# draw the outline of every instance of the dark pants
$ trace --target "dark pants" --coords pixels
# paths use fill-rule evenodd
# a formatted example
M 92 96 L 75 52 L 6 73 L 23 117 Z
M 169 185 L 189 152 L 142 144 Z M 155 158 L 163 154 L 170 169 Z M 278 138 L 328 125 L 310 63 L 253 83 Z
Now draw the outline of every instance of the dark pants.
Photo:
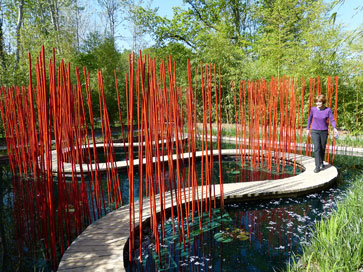
M 317 168 L 319 168 L 323 163 L 325 154 L 325 150 L 328 136 L 328 130 L 311 130 L 311 134 L 314 146 L 315 162 L 316 169 Z

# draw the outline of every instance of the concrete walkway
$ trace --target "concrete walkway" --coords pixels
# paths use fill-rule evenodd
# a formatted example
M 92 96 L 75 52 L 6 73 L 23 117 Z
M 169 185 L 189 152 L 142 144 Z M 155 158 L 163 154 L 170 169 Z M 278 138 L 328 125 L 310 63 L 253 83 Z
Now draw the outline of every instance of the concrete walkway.
M 81 233 L 65 252 L 59 265 L 58 271 L 80 272 L 81 271 L 125 271 L 124 266 L 124 247 L 128 239 L 129 231 L 129 206 L 126 205 L 110 213 L 87 227 L 87 229 Z M 295 160 L 306 170 L 300 174 L 289 178 L 274 180 L 269 180 L 252 182 L 224 184 L 224 196 L 227 201 L 245 200 L 294 196 L 306 194 L 313 191 L 317 191 L 329 186 L 338 177 L 338 171 L 334 166 L 328 165 L 324 170 L 317 173 L 312 172 L 315 167 L 314 158 L 292 154 L 286 154 L 286 160 L 291 161 Z M 143 213 L 143 222 L 149 217 L 150 213 L 149 201 L 144 198 Z M 231 150 L 222 150 L 222 155 L 236 155 L 236 149 Z M 166 198 L 166 204 L 167 208 L 171 208 L 171 199 L 169 194 Z M 136 222 L 138 222 L 139 206 L 135 203 Z M 220 190 L 219 185 L 216 185 L 216 196 L 220 197 Z M 202 155 L 201 152 L 197 152 L 198 157 Z

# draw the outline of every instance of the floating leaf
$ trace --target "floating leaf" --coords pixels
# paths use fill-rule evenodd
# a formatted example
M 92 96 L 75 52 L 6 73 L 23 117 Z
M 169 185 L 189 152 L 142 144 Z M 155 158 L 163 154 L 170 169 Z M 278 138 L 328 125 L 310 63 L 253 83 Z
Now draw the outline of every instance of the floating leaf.
M 203 230 L 198 229 L 192 232 L 192 236 L 197 236 L 203 233 Z
M 223 233 L 219 232 L 220 233 L 216 233 L 214 236 L 214 239 L 219 242 L 221 242 L 223 238 Z
M 232 219 L 230 218 L 224 218 L 220 220 L 222 221 L 220 222 L 227 223 L 232 222 Z
M 189 256 L 189 252 L 183 251 L 180 255 L 181 257 L 185 257 Z
M 169 255 L 168 250 L 166 248 L 162 248 L 160 251 L 160 256 L 163 257 Z
M 214 209 L 212 211 L 213 214 L 220 214 L 221 210 L 218 208 Z
M 229 236 L 227 235 L 229 234 L 222 233 L 220 232 L 216 234 L 215 233 L 214 238 L 217 242 L 226 243 L 232 242 L 234 240 Z
M 212 223 L 211 221 L 208 225 L 210 226 L 208 227 L 215 228 L 220 226 L 220 223 L 212 221 Z
M 187 237 L 185 240 L 186 243 L 191 244 L 194 242 L 194 238 L 192 236 L 188 239 Z
M 250 239 L 249 238 L 249 237 L 245 235 L 241 234 L 237 236 L 238 239 L 242 241 Z

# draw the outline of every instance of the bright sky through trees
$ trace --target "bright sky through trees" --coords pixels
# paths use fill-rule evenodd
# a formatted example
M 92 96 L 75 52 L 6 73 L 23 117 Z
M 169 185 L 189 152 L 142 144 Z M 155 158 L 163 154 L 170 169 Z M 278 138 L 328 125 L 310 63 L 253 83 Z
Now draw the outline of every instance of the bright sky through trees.
M 337 14 L 336 23 L 344 25 L 347 30 L 353 30 L 363 24 L 362 15 L 359 13 L 363 7 L 363 1 L 357 0 L 345 0 L 345 2 L 338 5 L 334 10 Z M 158 8 L 158 14 L 161 16 L 165 16 L 172 19 L 173 11 L 172 7 L 185 5 L 182 0 L 153 0 L 151 6 L 153 8 Z M 124 25 L 119 27 L 119 30 L 124 38 L 117 41 L 118 47 L 124 49 L 130 49 L 132 44 L 130 41 L 132 38 L 129 30 Z M 153 44 L 153 43 L 148 35 L 146 35 L 145 38 L 149 46 Z M 331 0 L 327 2 L 332 2 Z
M 340 23 L 345 25 L 345 27 L 349 30 L 353 30 L 363 24 L 362 10 L 363 6 L 363 1 L 359 0 L 347 0 L 341 5 L 339 5 L 333 10 L 337 12 L 337 16 L 336 23 Z
M 233 80 L 279 77 L 283 76 L 310 77 L 336 75 L 346 86 L 341 102 L 345 105 L 338 111 L 344 111 L 341 128 L 359 132 L 363 126 L 363 51 L 362 47 L 363 35 L 363 0 L 204 0 L 61 0 L 16 0 L 0 0 L 0 81 L 4 84 L 27 84 L 27 66 L 28 51 L 35 59 L 42 44 L 50 55 L 52 46 L 56 51 L 57 57 L 78 67 L 86 67 L 95 75 L 101 68 L 105 75 L 104 84 L 108 101 L 112 105 L 118 105 L 115 100 L 113 71 L 115 67 L 121 76 L 127 73 L 128 56 L 130 49 L 136 52 L 140 49 L 145 53 L 160 59 L 172 55 L 180 73 L 181 85 L 186 84 L 185 64 L 188 58 L 193 64 L 201 62 L 221 64 L 222 69 L 221 74 L 226 86 Z M 223 117 L 226 122 L 233 121 L 230 112 L 233 108 L 233 94 L 226 92 L 223 98 Z M 95 79 L 91 84 L 93 88 L 97 88 L 97 83 Z M 331 11 L 332 3 L 336 4 L 335 9 Z M 120 86 L 125 83 L 120 76 Z M 173 7 L 178 7 L 174 14 Z

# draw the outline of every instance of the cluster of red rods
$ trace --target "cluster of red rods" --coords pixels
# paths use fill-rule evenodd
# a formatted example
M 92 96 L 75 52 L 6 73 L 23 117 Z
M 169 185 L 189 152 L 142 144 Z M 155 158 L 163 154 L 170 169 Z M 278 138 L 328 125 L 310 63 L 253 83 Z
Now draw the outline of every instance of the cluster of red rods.
M 159 245 L 165 234 L 164 224 L 167 219 L 166 202 L 170 201 L 173 227 L 182 242 L 190 235 L 188 220 L 199 220 L 200 229 L 202 212 L 210 212 L 218 204 L 223 212 L 223 192 L 221 142 L 221 119 L 222 83 L 220 66 L 200 63 L 193 71 L 188 59 L 188 82 L 184 88 L 177 86 L 176 64 L 169 59 L 161 60 L 157 69 L 156 60 L 142 55 L 137 57 L 133 54 L 129 56 L 129 71 L 125 76 L 126 89 L 120 96 L 116 72 L 114 73 L 123 146 L 126 158 L 129 187 L 129 259 L 135 247 L 135 229 L 138 225 L 141 255 L 143 216 L 147 207 L 157 251 L 160 255 Z M 105 95 L 102 72 L 98 72 L 98 94 L 104 154 L 106 158 L 106 169 L 100 169 L 95 132 L 95 118 L 92 107 L 92 93 L 89 74 L 84 67 L 83 74 L 75 66 L 76 84 L 71 83 L 71 67 L 62 61 L 56 68 L 54 49 L 52 58 L 46 66 L 44 46 L 36 59 L 35 82 L 33 78 L 31 57 L 29 53 L 29 83 L 27 87 L 1 87 L 0 111 L 6 135 L 10 166 L 13 175 L 23 178 L 24 189 L 29 179 L 34 180 L 34 195 L 27 198 L 28 203 L 22 209 L 37 215 L 41 223 L 40 228 L 30 230 L 43 241 L 46 255 L 57 267 L 57 251 L 62 254 L 73 238 L 92 222 L 105 214 L 107 205 L 119 208 L 123 203 Z M 309 79 L 309 95 L 305 94 L 307 88 L 305 79 L 288 78 L 276 79 L 232 82 L 232 87 L 236 128 L 236 148 L 243 167 L 248 159 L 254 168 L 266 163 L 271 170 L 273 160 L 279 168 L 285 166 L 286 153 L 303 154 L 303 120 L 314 103 L 314 97 L 322 92 L 323 78 Z M 335 119 L 337 105 L 338 79 L 328 77 L 326 87 L 329 107 L 335 94 Z M 213 151 L 212 123 L 216 123 L 218 152 Z M 122 120 L 121 97 L 126 97 L 126 122 Z M 218 154 L 219 181 L 214 178 L 214 159 Z M 71 183 L 67 178 L 65 167 L 67 161 L 71 166 Z M 106 174 L 107 192 L 102 185 L 101 172 Z M 134 183 L 136 170 L 139 176 L 138 184 Z M 202 118 L 202 128 L 197 128 L 197 122 Z M 95 164 L 82 164 L 85 160 L 91 163 L 93 155 Z M 308 156 L 311 151 L 308 144 L 305 152 Z M 197 158 L 197 150 L 202 151 L 202 157 Z M 304 100 L 307 95 L 309 100 L 308 106 Z M 139 159 L 134 159 L 135 149 Z M 197 160 L 202 162 L 197 170 Z M 215 199 L 219 191 L 219 203 Z M 168 168 L 169 178 L 164 174 Z M 199 170 L 202 178 L 197 180 Z M 134 136 L 134 127 L 138 130 Z
M 319 77 L 309 79 L 307 87 L 306 79 L 302 78 L 288 78 L 276 79 L 272 78 L 268 83 L 265 80 L 232 82 L 235 112 L 236 136 L 235 140 L 236 148 L 240 150 L 241 160 L 244 165 L 246 157 L 254 168 L 258 164 L 265 163 L 271 171 L 273 161 L 276 161 L 277 171 L 284 170 L 287 153 L 294 153 L 294 173 L 296 170 L 296 154 L 302 155 L 304 148 L 307 156 L 311 156 L 311 138 L 308 136 L 306 146 L 303 142 L 303 124 L 304 116 L 308 116 L 315 103 L 315 97 L 322 94 L 323 84 L 323 79 Z M 337 117 L 338 85 L 338 77 L 332 78 L 328 77 L 326 87 L 327 107 L 331 107 L 334 96 L 335 103 L 334 112 L 335 121 Z M 328 138 L 327 146 L 331 146 L 331 150 L 327 149 L 326 152 L 325 161 L 334 161 L 335 149 L 335 137 L 332 141 Z M 308 87 L 308 104 L 305 103 L 305 93 Z M 249 158 L 244 155 L 250 154 Z M 333 156 L 330 158 L 330 151 Z

